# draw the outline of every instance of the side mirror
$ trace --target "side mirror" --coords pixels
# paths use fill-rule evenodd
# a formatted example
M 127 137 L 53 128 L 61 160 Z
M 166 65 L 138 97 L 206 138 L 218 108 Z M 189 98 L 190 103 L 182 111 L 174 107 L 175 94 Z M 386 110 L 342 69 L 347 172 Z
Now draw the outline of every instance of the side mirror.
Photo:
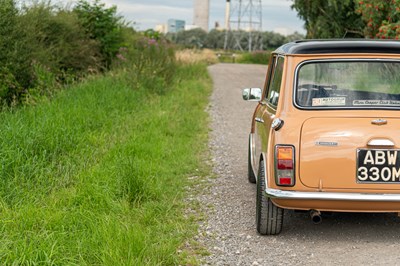
M 260 101 L 261 99 L 262 94 L 262 90 L 259 88 L 244 88 L 242 94 L 243 100 L 250 101 Z

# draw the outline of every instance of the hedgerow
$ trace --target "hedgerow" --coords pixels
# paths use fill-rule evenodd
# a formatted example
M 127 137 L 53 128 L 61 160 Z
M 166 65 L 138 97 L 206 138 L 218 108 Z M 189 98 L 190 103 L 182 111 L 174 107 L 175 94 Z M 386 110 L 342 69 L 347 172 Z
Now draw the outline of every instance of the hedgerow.
M 37 98 L 51 95 L 64 85 L 79 80 L 92 73 L 104 73 L 114 67 L 123 66 L 130 69 L 135 76 L 148 75 L 149 79 L 141 79 L 154 83 L 155 92 L 161 92 L 171 79 L 174 71 L 174 52 L 170 45 L 156 36 L 145 36 L 134 31 L 117 13 L 116 6 L 108 8 L 98 0 L 92 2 L 81 0 L 71 8 L 56 6 L 49 1 L 37 2 L 27 5 L 15 0 L 0 0 L 0 107 L 12 106 L 35 102 Z

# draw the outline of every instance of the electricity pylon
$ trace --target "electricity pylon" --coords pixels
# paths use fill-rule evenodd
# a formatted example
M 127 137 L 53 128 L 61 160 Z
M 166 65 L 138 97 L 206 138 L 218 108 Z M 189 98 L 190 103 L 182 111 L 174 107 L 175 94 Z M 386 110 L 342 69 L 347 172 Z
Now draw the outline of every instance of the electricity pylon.
M 262 28 L 262 5 L 261 0 L 227 0 L 226 25 L 226 33 L 224 47 L 225 49 L 244 50 L 253 51 L 258 49 L 262 49 L 262 38 L 261 34 Z

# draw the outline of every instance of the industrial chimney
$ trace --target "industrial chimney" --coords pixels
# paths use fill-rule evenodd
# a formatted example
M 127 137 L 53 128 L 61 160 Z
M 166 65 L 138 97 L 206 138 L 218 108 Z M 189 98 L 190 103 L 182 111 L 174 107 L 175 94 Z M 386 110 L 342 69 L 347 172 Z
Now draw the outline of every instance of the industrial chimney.
M 226 6 L 225 21 L 225 29 L 229 31 L 230 29 L 230 0 L 226 0 Z
M 209 0 L 194 0 L 194 17 L 193 24 L 200 27 L 201 28 L 207 32 L 208 32 L 209 26 Z

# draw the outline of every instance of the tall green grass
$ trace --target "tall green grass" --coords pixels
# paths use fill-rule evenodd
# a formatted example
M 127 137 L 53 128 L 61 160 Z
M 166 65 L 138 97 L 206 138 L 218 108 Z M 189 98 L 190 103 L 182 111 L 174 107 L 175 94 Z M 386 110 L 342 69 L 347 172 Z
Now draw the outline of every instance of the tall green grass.
M 210 90 L 210 85 L 205 66 L 201 65 L 179 66 L 171 89 L 161 96 L 150 92 L 144 88 L 132 88 L 126 77 L 119 75 L 112 75 L 87 81 L 80 85 L 63 91 L 51 101 L 13 111 L 0 113 L 0 264 L 34 265 L 170 265 L 182 263 L 182 257 L 177 251 L 194 231 L 193 221 L 184 215 L 185 204 L 183 199 L 186 195 L 185 188 L 189 183 L 187 176 L 206 171 L 199 158 L 206 148 L 207 128 L 207 116 L 204 111 Z
M 239 55 L 237 59 L 237 63 L 248 64 L 261 64 L 268 65 L 271 53 L 271 51 L 256 51 L 252 52 L 245 52 Z

